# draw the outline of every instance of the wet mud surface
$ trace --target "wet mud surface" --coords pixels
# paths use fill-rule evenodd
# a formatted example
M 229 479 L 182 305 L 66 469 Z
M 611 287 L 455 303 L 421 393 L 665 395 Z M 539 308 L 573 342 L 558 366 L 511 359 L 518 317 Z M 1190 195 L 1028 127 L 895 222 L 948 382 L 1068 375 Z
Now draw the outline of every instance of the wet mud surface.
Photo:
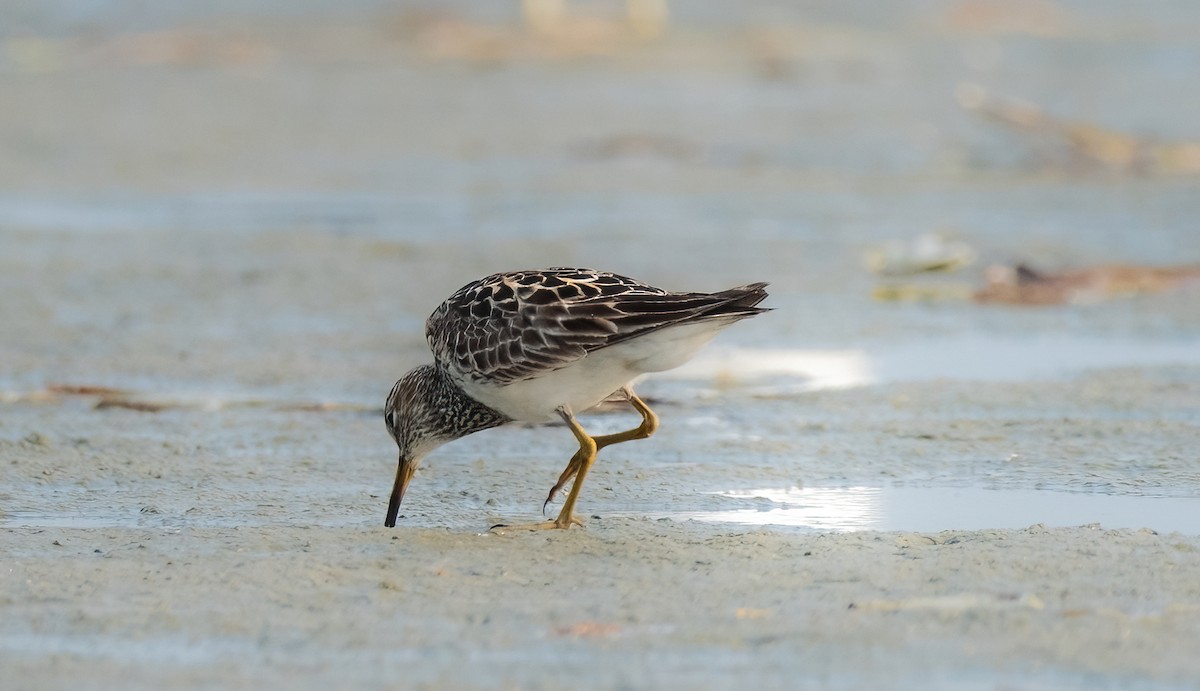
M 1184 688 L 1200 680 L 1193 642 L 1200 638 L 1200 293 L 1193 287 L 1039 307 L 981 305 L 954 297 L 985 285 L 987 265 L 1031 262 L 1050 271 L 1116 264 L 1172 266 L 1200 260 L 1199 209 L 1186 143 L 1199 140 L 1200 100 L 1178 97 L 1194 87 L 1196 7 L 1166 2 L 1159 15 L 1081 3 L 844 4 L 797 9 L 688 5 L 660 41 L 634 40 L 603 22 L 532 39 L 509 10 L 395 8 L 357 2 L 334 14 L 264 5 L 252 16 L 186 4 L 134 14 L 124 4 L 16 4 L 0 32 L 0 316 L 0 686 L 16 688 L 206 687 L 715 688 Z M 436 303 L 471 279 L 497 270 L 571 264 L 616 270 L 673 289 L 713 290 L 770 280 L 773 312 L 730 329 L 692 366 L 638 385 L 663 422 L 654 438 L 604 450 L 579 499 L 586 529 L 496 536 L 493 523 L 532 520 L 573 449 L 565 427 L 500 427 L 448 445 L 427 459 L 409 489 L 396 530 L 381 526 L 396 457 L 378 411 L 394 379 L 428 358 L 421 325 Z M 947 229 L 979 258 L 929 290 L 889 292 L 940 298 L 885 300 L 863 257 L 889 242 Z M 1001 128 L 962 103 L 978 90 L 1035 103 L 1067 129 Z M 619 407 L 583 416 L 593 433 L 617 432 L 637 420 Z

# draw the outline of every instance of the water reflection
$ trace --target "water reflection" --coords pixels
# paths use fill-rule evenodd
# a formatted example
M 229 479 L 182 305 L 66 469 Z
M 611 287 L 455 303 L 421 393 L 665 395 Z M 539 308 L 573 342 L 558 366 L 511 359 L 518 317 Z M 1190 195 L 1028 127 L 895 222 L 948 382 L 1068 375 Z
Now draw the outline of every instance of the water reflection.
M 714 381 L 721 384 L 734 384 L 769 388 L 773 394 L 783 390 L 794 392 L 848 388 L 869 385 L 877 380 L 869 355 L 861 350 L 825 350 L 734 348 L 710 348 L 688 363 L 677 369 L 655 374 L 655 378 L 694 381 Z
M 770 489 L 720 492 L 718 496 L 759 501 L 764 505 L 759 508 L 704 512 L 684 512 L 670 515 L 674 518 L 685 518 L 703 521 L 758 525 L 775 525 L 808 527 L 824 531 L 835 531 L 839 532 L 876 529 L 883 523 L 881 503 L 882 489 L 869 487 L 849 487 L 845 488 Z
M 869 345 L 861 349 L 829 350 L 736 348 L 712 348 L 679 369 L 657 374 L 655 378 L 715 382 L 722 385 L 736 385 L 777 394 L 855 387 L 881 383 L 943 379 L 978 381 L 1030 381 L 1073 375 L 1089 369 L 1200 364 L 1200 342 L 1188 339 L 1121 339 L 1067 335 L 996 337 L 981 333 Z
M 843 487 L 839 488 L 770 489 L 720 492 L 716 494 L 744 504 L 748 501 L 761 502 L 760 508 L 740 508 L 721 511 L 678 512 L 665 515 L 672 519 L 741 524 L 805 527 L 820 531 L 844 532 L 867 530 L 931 532 L 946 530 L 1019 529 L 1040 523 L 1050 526 L 1074 526 L 1098 523 L 1106 528 L 1151 529 L 1156 531 L 1200 534 L 1200 498 L 1163 497 L 1077 493 L 1042 490 L 1017 490 L 970 488 Z

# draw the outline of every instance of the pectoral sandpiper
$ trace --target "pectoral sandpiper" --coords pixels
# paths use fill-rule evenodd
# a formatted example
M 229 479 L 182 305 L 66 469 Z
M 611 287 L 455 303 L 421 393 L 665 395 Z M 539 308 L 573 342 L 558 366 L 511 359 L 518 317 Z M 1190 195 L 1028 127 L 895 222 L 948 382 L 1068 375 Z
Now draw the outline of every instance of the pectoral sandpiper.
M 574 477 L 574 481 L 557 519 L 519 527 L 565 529 L 580 522 L 573 513 L 580 488 L 601 447 L 651 436 L 658 426 L 658 418 L 633 391 L 630 383 L 643 374 L 679 367 L 726 326 L 767 310 L 755 306 L 767 296 L 762 282 L 714 293 L 670 292 L 615 274 L 587 269 L 555 268 L 494 274 L 464 286 L 433 311 L 425 326 L 435 362 L 410 371 L 393 386 L 385 405 L 385 422 L 399 449 L 399 465 L 384 524 L 392 528 L 407 487 L 422 458 L 445 442 L 513 421 L 539 422 L 561 418 L 572 431 L 579 447 L 547 497 L 546 504 Z M 640 426 L 624 432 L 592 437 L 574 416 L 616 393 L 620 394 L 643 416 Z

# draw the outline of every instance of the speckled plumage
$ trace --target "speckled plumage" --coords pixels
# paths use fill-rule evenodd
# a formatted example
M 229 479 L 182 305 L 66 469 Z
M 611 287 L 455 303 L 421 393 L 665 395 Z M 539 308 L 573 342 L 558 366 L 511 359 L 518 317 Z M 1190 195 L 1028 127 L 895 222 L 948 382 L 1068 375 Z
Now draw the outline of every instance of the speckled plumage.
M 754 284 L 719 293 L 672 293 L 617 274 L 586 269 L 555 268 L 494 274 L 464 286 L 435 310 L 426 323 L 426 335 L 436 360 L 458 377 L 501 384 L 535 377 L 544 372 L 568 366 L 594 351 L 669 325 L 710 316 L 729 315 L 722 307 L 744 310 L 744 317 L 759 312 L 752 306 L 765 297 L 764 284 Z
M 426 335 L 436 362 L 410 371 L 393 387 L 385 408 L 385 422 L 400 451 L 400 466 L 386 524 L 391 526 L 406 485 L 421 457 L 445 442 L 513 420 L 537 421 L 585 409 L 625 386 L 638 375 L 677 366 L 720 330 L 736 321 L 766 311 L 755 306 L 767 296 L 762 282 L 715 293 L 670 292 L 615 274 L 591 269 L 560 268 L 494 274 L 464 286 L 440 305 L 426 321 Z
M 400 448 L 417 449 L 431 441 L 442 439 L 448 441 L 510 422 L 509 418 L 470 397 L 451 381 L 444 367 L 435 364 L 417 367 L 396 383 L 388 397 L 385 407 L 385 421 L 389 432 Z M 405 411 L 406 419 L 401 421 L 401 411 Z

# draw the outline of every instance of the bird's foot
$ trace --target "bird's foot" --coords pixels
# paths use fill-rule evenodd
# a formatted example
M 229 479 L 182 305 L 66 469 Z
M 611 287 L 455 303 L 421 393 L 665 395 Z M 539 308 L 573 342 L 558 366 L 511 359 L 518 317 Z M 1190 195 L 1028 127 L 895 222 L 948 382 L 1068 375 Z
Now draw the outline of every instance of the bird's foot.
M 543 505 L 543 515 L 547 507 L 555 497 L 565 486 L 569 482 L 576 476 L 582 464 L 583 458 L 582 450 L 576 452 L 570 460 L 567 466 L 561 474 L 556 483 L 549 492 Z M 596 449 L 600 448 L 598 443 Z
M 565 484 L 574 474 L 574 469 L 568 467 L 568 471 L 571 471 L 570 475 L 567 475 L 567 471 L 564 471 L 563 477 L 552 487 L 545 500 L 543 506 L 543 514 L 545 513 L 546 509 L 556 496 L 563 488 Z
M 561 514 L 558 519 L 526 524 L 498 524 L 491 527 L 487 532 L 500 535 L 512 534 L 519 532 L 540 530 L 559 529 L 563 530 L 568 529 L 573 525 L 583 527 L 584 523 L 574 515 L 564 518 Z

